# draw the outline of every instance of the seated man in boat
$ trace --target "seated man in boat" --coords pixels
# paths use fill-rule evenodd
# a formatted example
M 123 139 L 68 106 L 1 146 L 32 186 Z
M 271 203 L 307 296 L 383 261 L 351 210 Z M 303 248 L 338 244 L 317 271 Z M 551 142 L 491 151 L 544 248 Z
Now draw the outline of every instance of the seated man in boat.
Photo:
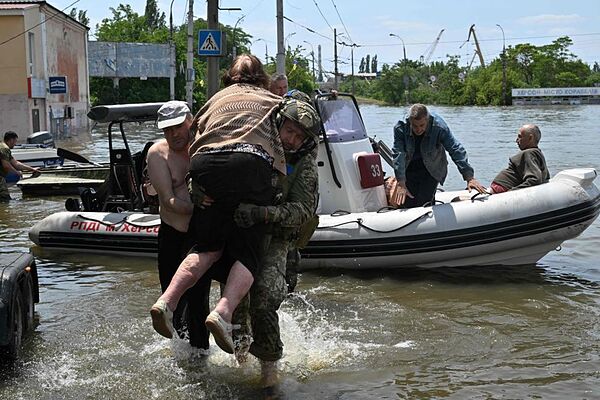
M 279 174 L 286 175 L 285 153 L 275 122 L 275 116 L 282 98 L 268 91 L 269 78 L 264 71 L 262 64 L 255 56 L 245 54 L 237 57 L 222 79 L 226 87 L 209 99 L 195 117 L 194 123 L 197 128 L 195 139 L 190 147 L 192 188 L 194 192 L 200 191 L 210 196 L 215 201 L 209 208 L 196 203 L 189 228 L 193 230 L 195 245 L 193 250 L 180 265 L 169 286 L 151 309 L 154 329 L 165 337 L 172 337 L 172 310 L 176 309 L 181 296 L 201 278 L 214 262 L 224 256 L 234 260 L 221 299 L 204 322 L 215 338 L 216 343 L 226 352 L 233 353 L 231 317 L 239 302 L 248 292 L 254 280 L 264 248 L 267 232 L 265 224 L 258 224 L 246 229 L 239 228 L 233 221 L 233 213 L 240 203 L 250 203 L 259 206 L 270 206 L 274 201 L 273 175 Z M 286 123 L 282 129 L 290 129 L 294 132 L 299 129 Z
M 22 178 L 22 171 L 29 171 L 33 173 L 40 173 L 39 169 L 27 165 L 20 162 L 13 157 L 11 151 L 17 143 L 18 139 L 18 135 L 12 131 L 7 131 L 4 135 L 3 142 L 0 142 L 0 201 L 7 201 L 11 199 L 6 182 L 6 176 L 10 173 L 16 174 L 20 178 Z
M 447 175 L 447 163 L 446 153 L 447 151 L 466 182 L 470 192 L 473 188 L 481 193 L 486 193 L 485 187 L 480 184 L 474 177 L 474 170 L 469 163 L 466 151 L 460 142 L 456 139 L 443 119 L 435 113 L 430 113 L 424 104 L 415 104 L 410 108 L 408 118 L 404 121 L 399 121 L 394 128 L 394 162 L 395 180 L 392 180 L 390 205 L 397 207 L 402 206 L 407 208 L 422 206 L 428 203 L 433 204 L 435 194 L 438 184 L 443 184 Z
M 537 185 L 545 183 L 549 181 L 550 177 L 545 158 L 541 150 L 538 146 L 541 136 L 541 132 L 538 126 L 531 124 L 525 124 L 518 131 L 516 142 L 521 151 L 509 158 L 509 162 L 508 167 L 501 171 L 494 179 L 491 185 L 492 193 L 500 193 L 508 191 Z
M 192 245 L 188 230 L 193 208 L 185 179 L 189 169 L 190 160 L 188 151 L 193 137 L 191 130 L 193 118 L 187 104 L 182 101 L 168 101 L 158 110 L 157 127 L 163 130 L 165 138 L 153 144 L 149 149 L 147 155 L 147 166 L 150 183 L 158 195 L 161 221 L 158 236 L 158 262 L 159 278 L 162 291 L 166 290 L 173 276 Z M 204 320 L 200 320 L 201 312 L 195 307 L 202 302 L 198 298 L 205 293 L 195 286 L 188 290 L 174 311 L 173 323 L 175 331 L 183 339 L 187 330 L 189 342 L 193 347 L 202 348 L 202 340 L 204 329 Z

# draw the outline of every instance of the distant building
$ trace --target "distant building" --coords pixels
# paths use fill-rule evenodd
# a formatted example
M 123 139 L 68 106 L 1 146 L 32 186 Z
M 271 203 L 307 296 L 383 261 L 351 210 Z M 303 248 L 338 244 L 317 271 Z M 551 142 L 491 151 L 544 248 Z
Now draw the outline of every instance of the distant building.
M 355 75 L 349 74 L 343 74 L 343 80 L 347 80 L 354 76 L 356 78 L 364 80 L 372 80 L 377 78 L 381 75 L 378 73 L 361 72 L 357 73 L 353 74 Z
M 59 135 L 72 131 L 88 128 L 89 90 L 87 43 L 89 28 L 44 1 L 33 0 L 13 1 L 0 0 L 0 51 L 3 56 L 0 59 L 0 93 L 1 131 L 14 130 L 23 138 L 34 131 L 47 130 Z
M 512 89 L 512 105 L 555 105 L 564 104 L 568 105 L 587 104 L 600 104 L 600 87 L 569 87 L 565 88 L 528 88 Z

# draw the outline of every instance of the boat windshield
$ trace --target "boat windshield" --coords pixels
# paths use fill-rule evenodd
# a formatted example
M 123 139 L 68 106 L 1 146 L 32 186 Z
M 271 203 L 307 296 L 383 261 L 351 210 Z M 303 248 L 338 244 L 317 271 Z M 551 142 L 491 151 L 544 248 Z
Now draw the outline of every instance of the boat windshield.
M 347 142 L 367 138 L 367 134 L 365 128 L 358 112 L 351 98 L 345 98 L 341 96 L 335 99 L 331 98 L 318 102 L 319 110 L 322 119 L 325 132 L 330 142 Z

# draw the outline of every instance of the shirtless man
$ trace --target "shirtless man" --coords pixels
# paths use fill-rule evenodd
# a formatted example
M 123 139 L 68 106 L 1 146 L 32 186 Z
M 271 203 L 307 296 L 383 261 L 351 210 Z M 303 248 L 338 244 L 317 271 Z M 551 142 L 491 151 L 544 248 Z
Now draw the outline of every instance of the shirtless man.
M 161 224 L 158 235 L 158 266 L 161 289 L 165 291 L 178 267 L 191 247 L 187 232 L 193 209 L 185 179 L 186 175 L 189 171 L 190 159 L 188 151 L 193 135 L 190 130 L 193 119 L 187 104 L 181 101 L 168 101 L 158 111 L 157 127 L 163 131 L 166 138 L 150 146 L 147 157 L 148 172 L 151 184 L 157 193 L 159 198 Z M 194 303 L 199 303 L 191 300 L 195 293 L 192 287 L 186 294 L 174 313 L 174 326 L 181 338 L 185 337 L 185 326 L 189 334 L 190 344 L 195 347 L 201 347 L 198 328 L 204 329 L 204 321 L 195 321 L 193 316 L 201 313 L 194 310 Z

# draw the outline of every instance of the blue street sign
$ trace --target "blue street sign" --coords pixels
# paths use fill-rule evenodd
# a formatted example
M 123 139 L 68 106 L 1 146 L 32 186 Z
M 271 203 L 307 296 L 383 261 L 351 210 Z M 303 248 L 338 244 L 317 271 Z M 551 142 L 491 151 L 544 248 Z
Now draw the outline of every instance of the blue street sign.
M 63 94 L 67 93 L 67 78 L 64 76 L 56 76 L 52 77 L 49 77 L 49 93 L 52 94 Z
M 198 54 L 201 56 L 222 56 L 222 32 L 219 30 L 199 30 L 198 39 Z

